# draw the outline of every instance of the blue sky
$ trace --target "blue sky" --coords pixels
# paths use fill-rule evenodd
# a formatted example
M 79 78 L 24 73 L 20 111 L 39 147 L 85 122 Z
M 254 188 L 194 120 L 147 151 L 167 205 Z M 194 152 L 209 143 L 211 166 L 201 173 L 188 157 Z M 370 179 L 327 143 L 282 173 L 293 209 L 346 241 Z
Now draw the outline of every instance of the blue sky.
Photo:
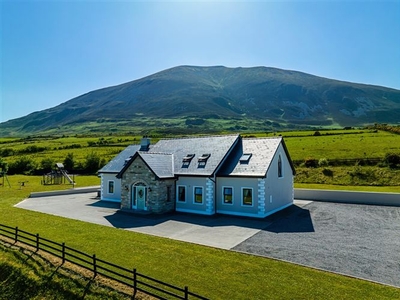
M 388 1 L 322 1 L 215 1 L 118 1 L 90 0 L 38 1 L 0 0 L 0 56 L 0 123 L 57 105 L 89 91 L 130 81 L 179 65 L 197 65 L 202 66 L 223 65 L 229 67 L 267 66 L 300 71 L 333 79 L 384 86 L 400 89 L 400 0 Z

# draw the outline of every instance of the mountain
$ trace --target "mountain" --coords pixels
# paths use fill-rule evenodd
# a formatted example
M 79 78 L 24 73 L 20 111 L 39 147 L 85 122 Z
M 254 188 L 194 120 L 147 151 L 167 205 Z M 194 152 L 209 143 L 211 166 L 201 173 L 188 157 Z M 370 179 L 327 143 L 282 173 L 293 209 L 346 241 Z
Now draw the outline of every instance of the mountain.
M 94 123 L 104 130 L 113 124 L 124 124 L 126 128 L 130 126 L 169 127 L 180 126 L 184 132 L 184 127 L 201 129 L 210 125 L 213 121 L 220 124 L 235 124 L 257 124 L 260 130 L 266 130 L 272 126 L 284 126 L 288 128 L 303 126 L 360 126 L 373 123 L 398 123 L 400 114 L 400 90 L 377 86 L 346 82 L 319 77 L 300 72 L 266 67 L 238 68 L 229 68 L 221 66 L 206 67 L 188 66 L 179 66 L 130 82 L 89 92 L 49 109 L 32 113 L 27 116 L 5 122 L 0 124 L 0 133 L 6 135 L 27 134 L 57 130 L 78 128 L 95 128 Z M 118 126 L 114 126 L 114 130 L 118 130 Z

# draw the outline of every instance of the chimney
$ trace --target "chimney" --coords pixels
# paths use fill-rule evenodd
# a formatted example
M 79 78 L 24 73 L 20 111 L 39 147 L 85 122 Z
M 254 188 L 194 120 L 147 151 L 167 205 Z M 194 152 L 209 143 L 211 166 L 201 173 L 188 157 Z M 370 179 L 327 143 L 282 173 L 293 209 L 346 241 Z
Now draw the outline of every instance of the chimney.
M 141 151 L 147 151 L 149 150 L 150 142 L 150 138 L 144 137 L 141 139 L 140 150 Z

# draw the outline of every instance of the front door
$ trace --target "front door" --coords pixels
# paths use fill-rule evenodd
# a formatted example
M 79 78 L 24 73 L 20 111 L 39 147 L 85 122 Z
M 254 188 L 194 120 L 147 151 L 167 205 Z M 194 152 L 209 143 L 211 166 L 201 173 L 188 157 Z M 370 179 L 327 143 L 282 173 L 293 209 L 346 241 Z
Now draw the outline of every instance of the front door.
M 140 210 L 144 210 L 145 208 L 146 191 L 146 187 L 142 186 L 136 186 L 136 194 L 135 196 L 137 205 L 137 209 Z

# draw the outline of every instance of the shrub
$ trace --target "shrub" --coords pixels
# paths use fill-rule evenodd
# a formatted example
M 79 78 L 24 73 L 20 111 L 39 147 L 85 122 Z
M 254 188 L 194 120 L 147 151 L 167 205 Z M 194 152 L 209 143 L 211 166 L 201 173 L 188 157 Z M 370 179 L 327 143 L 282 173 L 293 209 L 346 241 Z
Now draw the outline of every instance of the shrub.
M 314 168 L 318 166 L 318 163 L 316 159 L 312 158 L 306 158 L 304 162 L 304 166 L 308 168 Z
M 324 167 L 329 165 L 329 161 L 325 158 L 321 158 L 320 160 L 319 158 L 318 165 L 320 167 Z
M 14 162 L 9 165 L 9 173 L 10 175 L 17 174 L 30 174 L 36 169 L 36 165 L 35 161 L 30 158 L 25 156 L 21 156 Z
M 394 153 L 386 153 L 384 160 L 384 161 L 389 167 L 393 168 L 398 167 L 396 166 L 400 164 L 400 154 Z
M 330 169 L 324 168 L 322 172 L 325 176 L 332 177 L 333 177 L 333 171 Z
M 321 133 L 319 131 L 315 131 L 313 135 L 314 136 L 321 136 Z

